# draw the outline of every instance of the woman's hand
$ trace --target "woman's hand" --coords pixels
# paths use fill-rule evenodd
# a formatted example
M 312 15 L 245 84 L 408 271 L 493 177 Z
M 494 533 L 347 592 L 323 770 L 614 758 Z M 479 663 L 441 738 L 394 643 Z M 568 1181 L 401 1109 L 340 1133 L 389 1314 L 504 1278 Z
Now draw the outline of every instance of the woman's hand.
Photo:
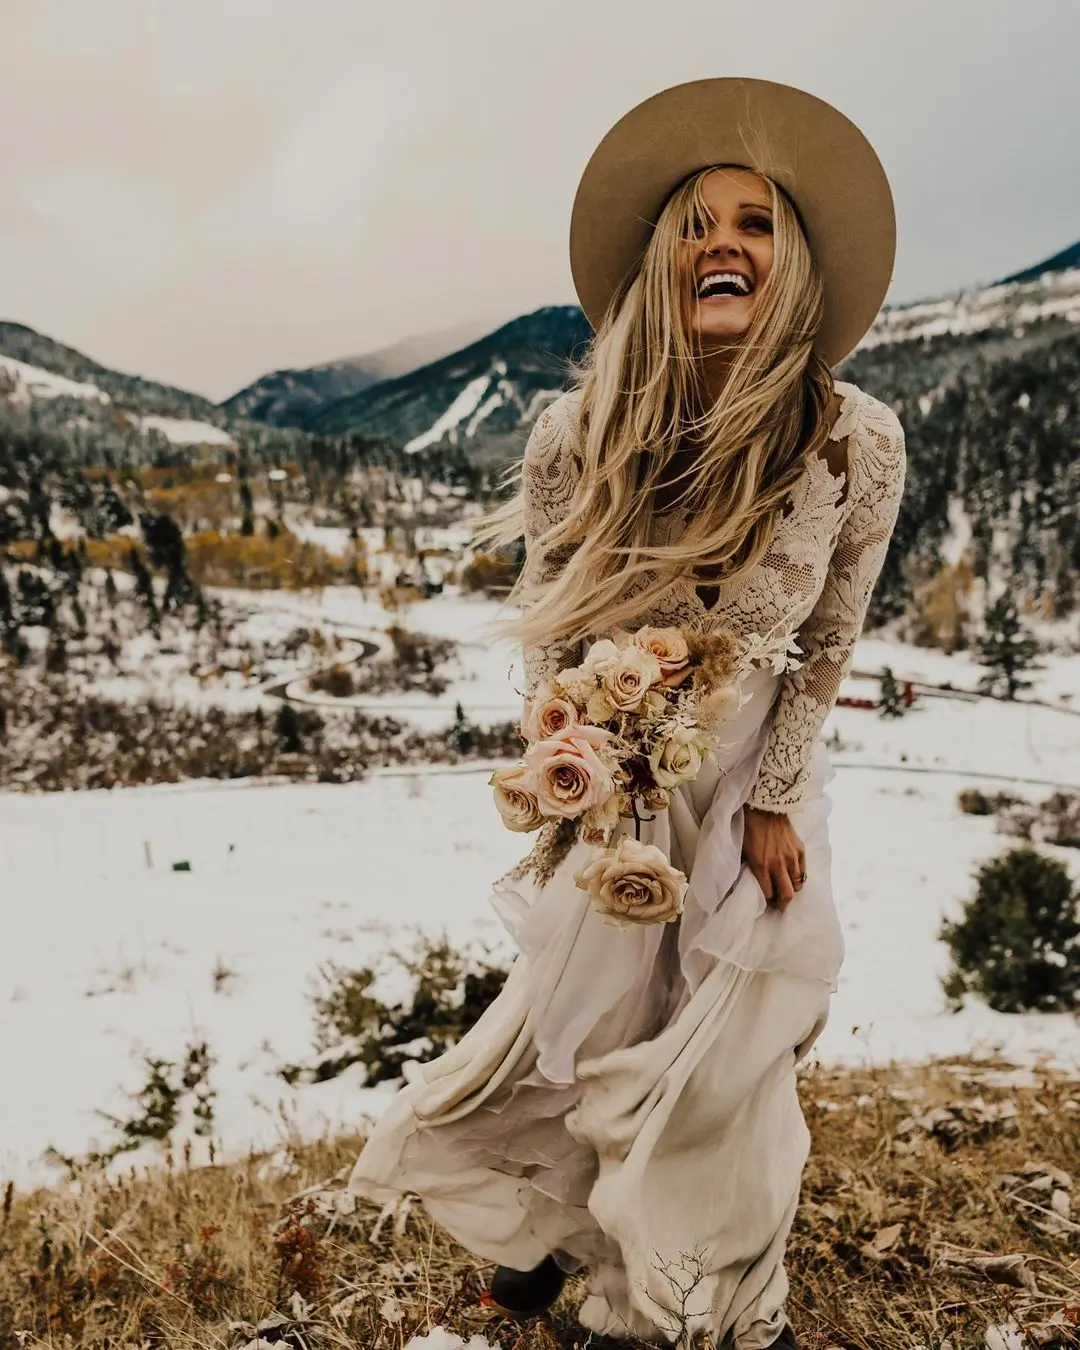
M 787 814 L 761 810 L 744 805 L 744 822 L 743 855 L 760 886 L 767 902 L 775 905 L 783 912 L 801 886 L 806 861 L 804 847 Z

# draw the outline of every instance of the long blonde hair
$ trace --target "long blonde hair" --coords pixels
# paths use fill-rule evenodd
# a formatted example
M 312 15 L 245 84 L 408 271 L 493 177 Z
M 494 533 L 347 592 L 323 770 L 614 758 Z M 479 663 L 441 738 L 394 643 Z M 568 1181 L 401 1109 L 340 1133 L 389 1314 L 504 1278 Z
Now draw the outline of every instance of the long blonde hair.
M 566 558 L 558 573 L 541 586 L 530 584 L 526 567 L 510 595 L 522 602 L 522 616 L 499 627 L 526 644 L 557 640 L 573 642 L 639 619 L 675 579 L 702 567 L 730 582 L 755 567 L 767 551 L 786 498 L 803 470 L 805 459 L 826 441 L 834 383 L 827 364 L 812 348 L 823 314 L 823 284 L 793 203 L 774 181 L 762 174 L 771 194 L 774 226 L 774 265 L 758 296 L 749 327 L 733 354 L 721 394 L 712 402 L 702 396 L 701 350 L 691 326 L 693 298 L 688 282 L 687 243 L 711 216 L 703 196 L 703 181 L 717 166 L 698 171 L 673 192 L 660 215 L 640 267 L 611 305 L 572 381 L 580 393 L 580 440 L 576 449 L 581 468 L 565 518 L 530 543 L 531 550 Z M 676 451 L 688 443 L 698 448 L 691 465 L 669 481 L 680 485 L 673 506 L 686 511 L 686 525 L 675 542 L 660 546 L 649 539 L 658 493 Z M 523 491 L 482 523 L 478 537 L 499 546 L 523 535 Z

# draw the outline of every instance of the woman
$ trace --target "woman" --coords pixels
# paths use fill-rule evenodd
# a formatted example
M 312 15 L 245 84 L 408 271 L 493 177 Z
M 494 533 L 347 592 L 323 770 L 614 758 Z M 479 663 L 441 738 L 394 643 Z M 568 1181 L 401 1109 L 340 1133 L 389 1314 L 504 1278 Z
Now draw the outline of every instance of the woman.
M 577 193 L 571 228 L 571 258 L 578 295 L 598 331 L 579 383 L 539 417 L 524 453 L 522 498 L 511 508 L 526 539 L 521 622 L 529 700 L 603 633 L 645 625 L 735 631 L 758 655 L 721 748 L 643 831 L 690 880 L 678 921 L 613 931 L 574 882 L 589 845 L 546 828 L 529 858 L 496 885 L 495 906 L 521 949 L 502 993 L 458 1046 L 418 1073 L 381 1118 L 353 1171 L 352 1189 L 379 1201 L 409 1189 L 463 1246 L 498 1265 L 490 1289 L 495 1306 L 523 1315 L 551 1305 L 569 1271 L 589 1271 L 581 1323 L 606 1335 L 740 1347 L 796 1344 L 786 1320 L 784 1253 L 809 1142 L 796 1093 L 795 1068 L 823 1027 L 844 951 L 830 885 L 828 758 L 818 733 L 847 670 L 896 519 L 907 464 L 899 421 L 885 406 L 829 373 L 871 325 L 890 279 L 895 240 L 890 189 L 870 144 L 837 110 L 800 91 L 762 81 L 717 79 L 675 87 L 638 106 L 615 126 L 592 157 Z

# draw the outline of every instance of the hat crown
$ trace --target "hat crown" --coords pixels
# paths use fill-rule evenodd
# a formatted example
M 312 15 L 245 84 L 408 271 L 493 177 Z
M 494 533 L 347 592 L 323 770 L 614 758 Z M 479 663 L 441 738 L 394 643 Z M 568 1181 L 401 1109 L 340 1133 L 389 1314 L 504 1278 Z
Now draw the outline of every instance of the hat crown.
M 587 163 L 575 196 L 570 225 L 570 266 L 581 306 L 593 327 L 598 327 L 612 299 L 638 269 L 661 210 L 675 188 L 697 171 L 719 164 L 744 164 L 773 179 L 793 200 L 824 282 L 824 317 L 815 345 L 830 366 L 850 353 L 875 321 L 891 281 L 896 245 L 895 209 L 886 174 L 870 142 L 854 123 L 826 101 L 793 86 L 750 78 L 719 77 L 682 83 L 659 92 L 630 109 L 606 134 Z

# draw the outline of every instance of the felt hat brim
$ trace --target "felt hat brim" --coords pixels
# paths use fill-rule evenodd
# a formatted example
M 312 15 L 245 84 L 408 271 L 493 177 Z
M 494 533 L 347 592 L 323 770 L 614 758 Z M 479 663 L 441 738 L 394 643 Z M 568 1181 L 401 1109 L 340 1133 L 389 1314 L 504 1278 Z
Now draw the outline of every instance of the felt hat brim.
M 598 327 L 613 298 L 637 271 L 663 205 L 677 186 L 697 170 L 720 164 L 746 165 L 774 179 L 795 202 L 824 282 L 824 319 L 815 346 L 831 367 L 850 353 L 873 324 L 890 284 L 896 249 L 895 211 L 891 190 L 881 162 L 867 138 L 848 118 L 822 99 L 791 86 L 758 79 L 722 77 L 692 81 L 666 89 L 632 108 L 609 130 L 588 161 L 575 196 L 570 226 L 570 257 L 573 280 L 582 307 L 593 328 Z

